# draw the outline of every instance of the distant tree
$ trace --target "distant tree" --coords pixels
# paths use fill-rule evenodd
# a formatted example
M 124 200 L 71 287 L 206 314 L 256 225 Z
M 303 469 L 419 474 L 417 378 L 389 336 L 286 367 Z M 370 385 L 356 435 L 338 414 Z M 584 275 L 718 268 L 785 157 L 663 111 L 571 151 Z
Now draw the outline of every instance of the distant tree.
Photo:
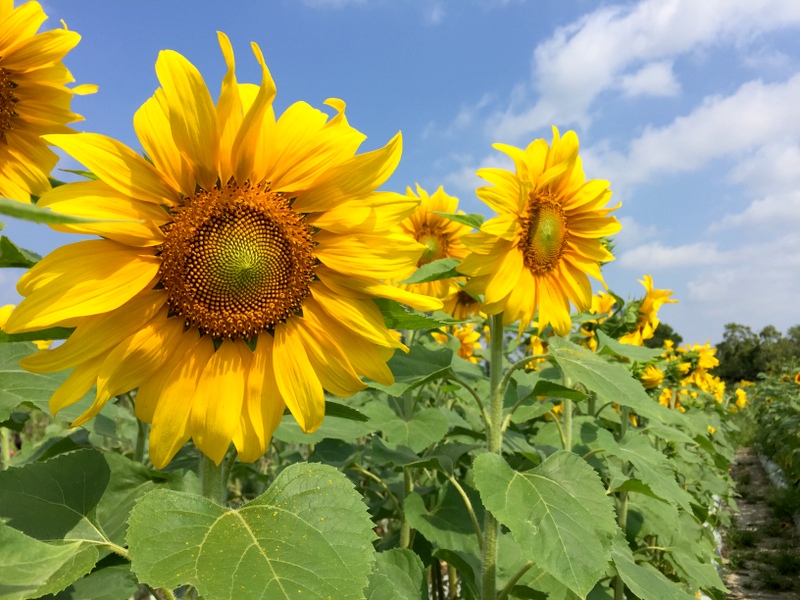
M 676 347 L 680 345 L 683 340 L 682 336 L 675 332 L 671 326 L 665 323 L 661 322 L 656 329 L 652 338 L 644 341 L 644 345 L 649 348 L 662 348 L 664 341 L 668 339 L 672 340 Z
M 721 363 L 713 372 L 727 382 L 731 383 L 742 380 L 755 380 L 758 373 L 764 370 L 764 365 L 761 358 L 761 339 L 750 327 L 736 323 L 727 323 L 725 327 L 722 342 L 716 345 L 717 351 L 716 355 Z

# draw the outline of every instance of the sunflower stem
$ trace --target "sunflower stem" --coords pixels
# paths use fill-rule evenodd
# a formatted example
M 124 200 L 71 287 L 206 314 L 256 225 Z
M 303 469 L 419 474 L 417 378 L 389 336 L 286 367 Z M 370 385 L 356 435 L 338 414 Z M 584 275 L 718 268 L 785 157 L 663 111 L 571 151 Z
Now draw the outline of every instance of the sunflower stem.
M 133 460 L 140 463 L 144 463 L 144 453 L 148 430 L 148 425 L 139 419 L 137 417 L 137 429 L 136 444 L 134 450 Z
M 218 467 L 210 458 L 201 453 L 199 465 L 199 475 L 201 486 L 201 491 L 203 496 L 222 506 L 226 506 L 227 496 L 227 489 L 226 464 L 224 460 Z
M 404 511 L 403 511 L 400 538 L 400 542 L 401 548 L 410 548 L 411 544 L 411 528 Z M 406 499 L 414 489 L 413 481 L 410 469 L 406 467 L 403 471 L 404 475 L 404 504 Z
M 487 428 L 487 443 L 489 452 L 501 455 L 503 432 L 502 427 L 504 390 L 501 384 L 503 371 L 503 323 L 501 314 L 490 316 L 490 333 L 491 337 L 490 348 L 490 404 L 488 414 L 489 418 L 486 424 Z M 496 596 L 497 544 L 499 531 L 499 523 L 489 510 L 485 511 L 483 548 L 482 557 L 482 600 L 494 600 Z
M 2 457 L 0 469 L 5 470 L 10 466 L 11 452 L 10 446 L 11 442 L 8 429 L 4 427 L 0 427 L 0 453 Z

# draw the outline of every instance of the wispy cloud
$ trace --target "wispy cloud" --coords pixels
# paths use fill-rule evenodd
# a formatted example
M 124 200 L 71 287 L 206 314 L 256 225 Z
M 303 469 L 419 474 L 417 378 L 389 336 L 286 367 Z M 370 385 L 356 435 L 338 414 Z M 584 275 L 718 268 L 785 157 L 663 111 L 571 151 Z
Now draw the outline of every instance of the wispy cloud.
M 600 8 L 577 21 L 557 30 L 551 38 L 537 46 L 534 52 L 532 78 L 524 83 L 527 93 L 523 101 L 513 103 L 495 116 L 491 125 L 493 137 L 511 142 L 523 138 L 551 123 L 586 125 L 591 120 L 590 110 L 595 99 L 604 91 L 617 88 L 627 91 L 624 82 L 636 82 L 636 73 L 664 74 L 664 61 L 716 44 L 745 41 L 761 34 L 800 23 L 800 3 L 793 0 L 767 0 L 760 2 L 749 0 L 646 0 L 633 5 L 618 5 Z

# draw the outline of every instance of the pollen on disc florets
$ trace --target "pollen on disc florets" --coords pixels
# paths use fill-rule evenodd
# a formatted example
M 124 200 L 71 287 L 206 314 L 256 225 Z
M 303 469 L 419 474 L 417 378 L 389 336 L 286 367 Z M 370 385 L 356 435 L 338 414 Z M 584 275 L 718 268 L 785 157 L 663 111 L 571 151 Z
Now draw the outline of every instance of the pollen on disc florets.
M 173 221 L 164 228 L 166 240 L 159 248 L 161 259 L 160 280 L 167 292 L 171 313 L 183 316 L 188 327 L 195 327 L 216 338 L 250 338 L 263 331 L 269 331 L 301 309 L 303 301 L 309 294 L 316 261 L 313 251 L 312 230 L 303 216 L 292 209 L 289 198 L 269 190 L 268 185 L 231 184 L 199 191 L 182 206 L 173 210 Z
M 15 106 L 18 100 L 12 91 L 18 86 L 11 80 L 9 71 L 0 67 L 0 142 L 6 142 L 6 132 L 13 128 L 13 118 L 17 116 Z
M 555 269 L 566 247 L 569 236 L 566 216 L 559 201 L 551 195 L 532 192 L 529 198 L 527 209 L 521 220 L 522 224 L 522 233 L 519 244 L 519 248 L 523 255 L 525 265 L 534 275 L 542 275 L 550 272 Z

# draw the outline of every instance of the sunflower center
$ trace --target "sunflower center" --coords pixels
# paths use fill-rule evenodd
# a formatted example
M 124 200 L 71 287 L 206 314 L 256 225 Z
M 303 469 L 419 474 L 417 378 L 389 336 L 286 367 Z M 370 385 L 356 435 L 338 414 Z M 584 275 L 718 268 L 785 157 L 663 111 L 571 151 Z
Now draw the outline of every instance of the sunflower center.
M 556 267 L 565 249 L 569 235 L 567 229 L 566 216 L 557 200 L 548 195 L 532 195 L 529 201 L 527 215 L 521 219 L 523 226 L 522 236 L 519 246 L 523 254 L 525 266 L 535 274 L 543 274 L 548 273 Z
M 265 187 L 230 183 L 223 187 L 197 193 L 182 207 L 173 212 L 173 221 L 165 227 L 166 241 L 159 247 L 161 258 L 160 281 L 169 294 L 168 302 L 172 313 L 184 317 L 186 324 L 216 338 L 249 338 L 273 328 L 301 309 L 303 301 L 309 294 L 316 259 L 313 253 L 312 231 L 302 215 L 292 209 L 288 198 Z
M 8 70 L 0 68 L 0 142 L 6 142 L 6 132 L 13 128 L 12 119 L 16 117 L 15 106 L 18 100 L 12 92 L 17 86 L 10 78 L 10 74 Z
M 449 244 L 447 238 L 439 232 L 434 230 L 428 226 L 424 226 L 417 234 L 415 238 L 419 243 L 423 244 L 425 248 L 418 262 L 418 267 L 436 260 L 447 257 L 447 252 Z

